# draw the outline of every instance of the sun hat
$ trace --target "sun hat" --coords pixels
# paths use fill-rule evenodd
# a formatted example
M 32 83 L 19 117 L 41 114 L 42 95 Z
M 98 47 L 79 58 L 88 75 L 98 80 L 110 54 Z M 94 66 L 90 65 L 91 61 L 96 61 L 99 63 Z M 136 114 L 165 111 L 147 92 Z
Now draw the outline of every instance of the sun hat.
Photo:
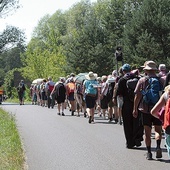
M 113 70 L 112 75 L 116 77 L 117 76 L 118 76 L 117 70 Z
M 130 71 L 131 69 L 130 65 L 126 63 L 126 65 L 125 63 L 122 67 L 122 71 Z
M 91 71 L 86 75 L 85 76 L 87 80 L 95 80 L 97 78 L 93 72 Z
M 148 61 L 145 63 L 145 68 L 144 66 L 143 70 L 157 70 L 156 63 L 153 61 Z
M 160 72 L 161 71 L 165 71 L 166 69 L 166 65 L 164 64 L 160 64 L 159 67 Z
M 97 77 L 97 81 L 101 81 L 101 77 Z
M 146 65 L 148 61 L 145 61 L 144 65 L 143 65 L 139 67 L 144 68 Z

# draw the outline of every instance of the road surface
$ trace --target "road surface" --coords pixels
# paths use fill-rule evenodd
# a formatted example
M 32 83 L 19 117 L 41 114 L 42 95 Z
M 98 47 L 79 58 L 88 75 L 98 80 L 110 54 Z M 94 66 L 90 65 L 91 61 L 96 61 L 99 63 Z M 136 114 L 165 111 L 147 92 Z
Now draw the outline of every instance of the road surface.
M 26 161 L 29 170 L 128 170 L 168 170 L 170 167 L 166 150 L 164 146 L 164 139 L 162 140 L 163 158 L 159 160 L 155 159 L 155 142 L 154 138 L 152 141 L 153 151 L 152 149 L 153 156 L 153 160 L 151 161 L 146 160 L 145 156 L 146 152 L 144 142 L 143 142 L 142 146 L 136 149 L 127 149 L 125 146 L 125 140 L 122 125 L 112 123 L 108 123 L 108 121 L 101 118 L 96 115 L 94 124 L 89 124 L 88 119 L 83 117 L 82 113 L 80 117 L 70 115 L 72 114 L 67 110 L 65 110 L 66 117 L 57 115 L 57 108 L 51 109 L 35 105 L 27 104 L 21 106 L 18 104 L 3 103 L 0 107 L 11 114 L 15 115 L 17 126 L 24 146 L 26 157 Z

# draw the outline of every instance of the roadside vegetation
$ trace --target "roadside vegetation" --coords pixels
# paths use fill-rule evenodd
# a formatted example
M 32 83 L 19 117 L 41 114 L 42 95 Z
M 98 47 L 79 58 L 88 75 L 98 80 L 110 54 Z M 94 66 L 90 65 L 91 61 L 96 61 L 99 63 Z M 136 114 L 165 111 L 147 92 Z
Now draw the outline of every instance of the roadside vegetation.
M 0 169 L 3 170 L 24 170 L 25 168 L 25 158 L 21 140 L 15 123 L 15 117 L 11 115 L 4 111 L 0 108 Z

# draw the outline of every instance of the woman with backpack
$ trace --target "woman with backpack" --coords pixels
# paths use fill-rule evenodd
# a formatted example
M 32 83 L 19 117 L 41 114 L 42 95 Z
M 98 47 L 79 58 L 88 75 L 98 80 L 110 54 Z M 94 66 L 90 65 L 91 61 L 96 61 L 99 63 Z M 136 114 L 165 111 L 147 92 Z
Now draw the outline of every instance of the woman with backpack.
M 85 96 L 86 110 L 89 117 L 89 123 L 94 122 L 94 115 L 96 102 L 98 95 L 97 97 L 98 91 L 98 83 L 96 79 L 97 79 L 97 77 L 93 72 L 89 72 L 88 75 L 85 76 L 87 80 L 84 81 L 83 86 L 83 93 Z
M 170 102 L 170 85 L 166 86 L 164 90 L 166 92 L 164 92 L 159 100 L 153 108 L 152 107 L 151 113 L 153 116 L 159 119 L 161 119 L 162 116 L 163 118 L 163 128 L 165 132 L 165 140 L 166 146 L 168 153 L 169 159 L 170 157 L 170 129 L 169 131 L 170 127 L 170 104 L 169 106 Z M 164 115 L 159 115 L 160 111 L 164 106 L 165 108 L 165 110 Z

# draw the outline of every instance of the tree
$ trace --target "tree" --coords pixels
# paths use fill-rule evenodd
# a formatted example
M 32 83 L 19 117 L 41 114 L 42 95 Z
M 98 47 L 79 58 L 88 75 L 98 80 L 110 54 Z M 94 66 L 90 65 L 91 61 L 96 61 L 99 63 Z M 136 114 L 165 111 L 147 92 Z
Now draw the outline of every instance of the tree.
M 1 0 L 0 3 L 0 18 L 5 17 L 9 14 L 13 12 L 17 9 L 19 8 L 19 0 Z
M 25 42 L 25 35 L 19 28 L 11 26 L 7 26 L 5 30 L 0 34 L 0 53 L 1 53 L 10 49 L 17 46 L 19 44 L 24 44 Z
M 158 64 L 162 62 L 167 63 L 167 58 L 169 57 L 170 53 L 170 13 L 169 9 L 170 5 L 170 0 L 144 0 L 139 9 L 133 12 L 132 17 L 130 21 L 126 23 L 125 30 L 125 45 L 127 57 L 126 60 L 129 62 L 135 63 L 135 61 L 138 61 L 138 66 L 144 63 L 144 61 L 149 60 L 153 60 L 157 62 Z
M 72 70 L 77 73 L 82 72 L 86 72 L 91 70 L 97 72 L 101 75 L 106 74 L 110 74 L 114 68 L 116 63 L 114 61 L 114 54 L 116 47 L 118 41 L 122 39 L 123 35 L 123 27 L 125 23 L 124 16 L 124 1 L 122 0 L 116 1 L 118 0 L 110 1 L 107 0 L 103 1 L 102 0 L 97 3 L 92 4 L 88 1 L 82 1 L 78 3 L 71 9 L 67 11 L 68 19 L 67 18 L 68 24 L 67 35 L 63 39 L 63 44 L 64 53 L 67 57 L 68 66 L 70 70 Z
M 65 77 L 65 70 L 64 72 L 65 62 L 65 56 L 61 53 L 62 49 L 61 44 L 61 35 L 64 34 L 64 23 L 65 21 L 63 15 L 61 11 L 57 11 L 50 19 L 49 15 L 44 16 L 39 22 L 37 27 L 35 29 L 33 35 L 33 37 L 29 44 L 28 44 L 26 53 L 24 55 L 23 61 L 24 67 L 22 70 L 25 77 L 31 80 L 35 79 L 36 78 L 46 78 L 49 76 L 53 77 L 53 79 L 58 79 L 61 75 Z M 63 23 L 63 25 L 61 28 L 61 23 Z

